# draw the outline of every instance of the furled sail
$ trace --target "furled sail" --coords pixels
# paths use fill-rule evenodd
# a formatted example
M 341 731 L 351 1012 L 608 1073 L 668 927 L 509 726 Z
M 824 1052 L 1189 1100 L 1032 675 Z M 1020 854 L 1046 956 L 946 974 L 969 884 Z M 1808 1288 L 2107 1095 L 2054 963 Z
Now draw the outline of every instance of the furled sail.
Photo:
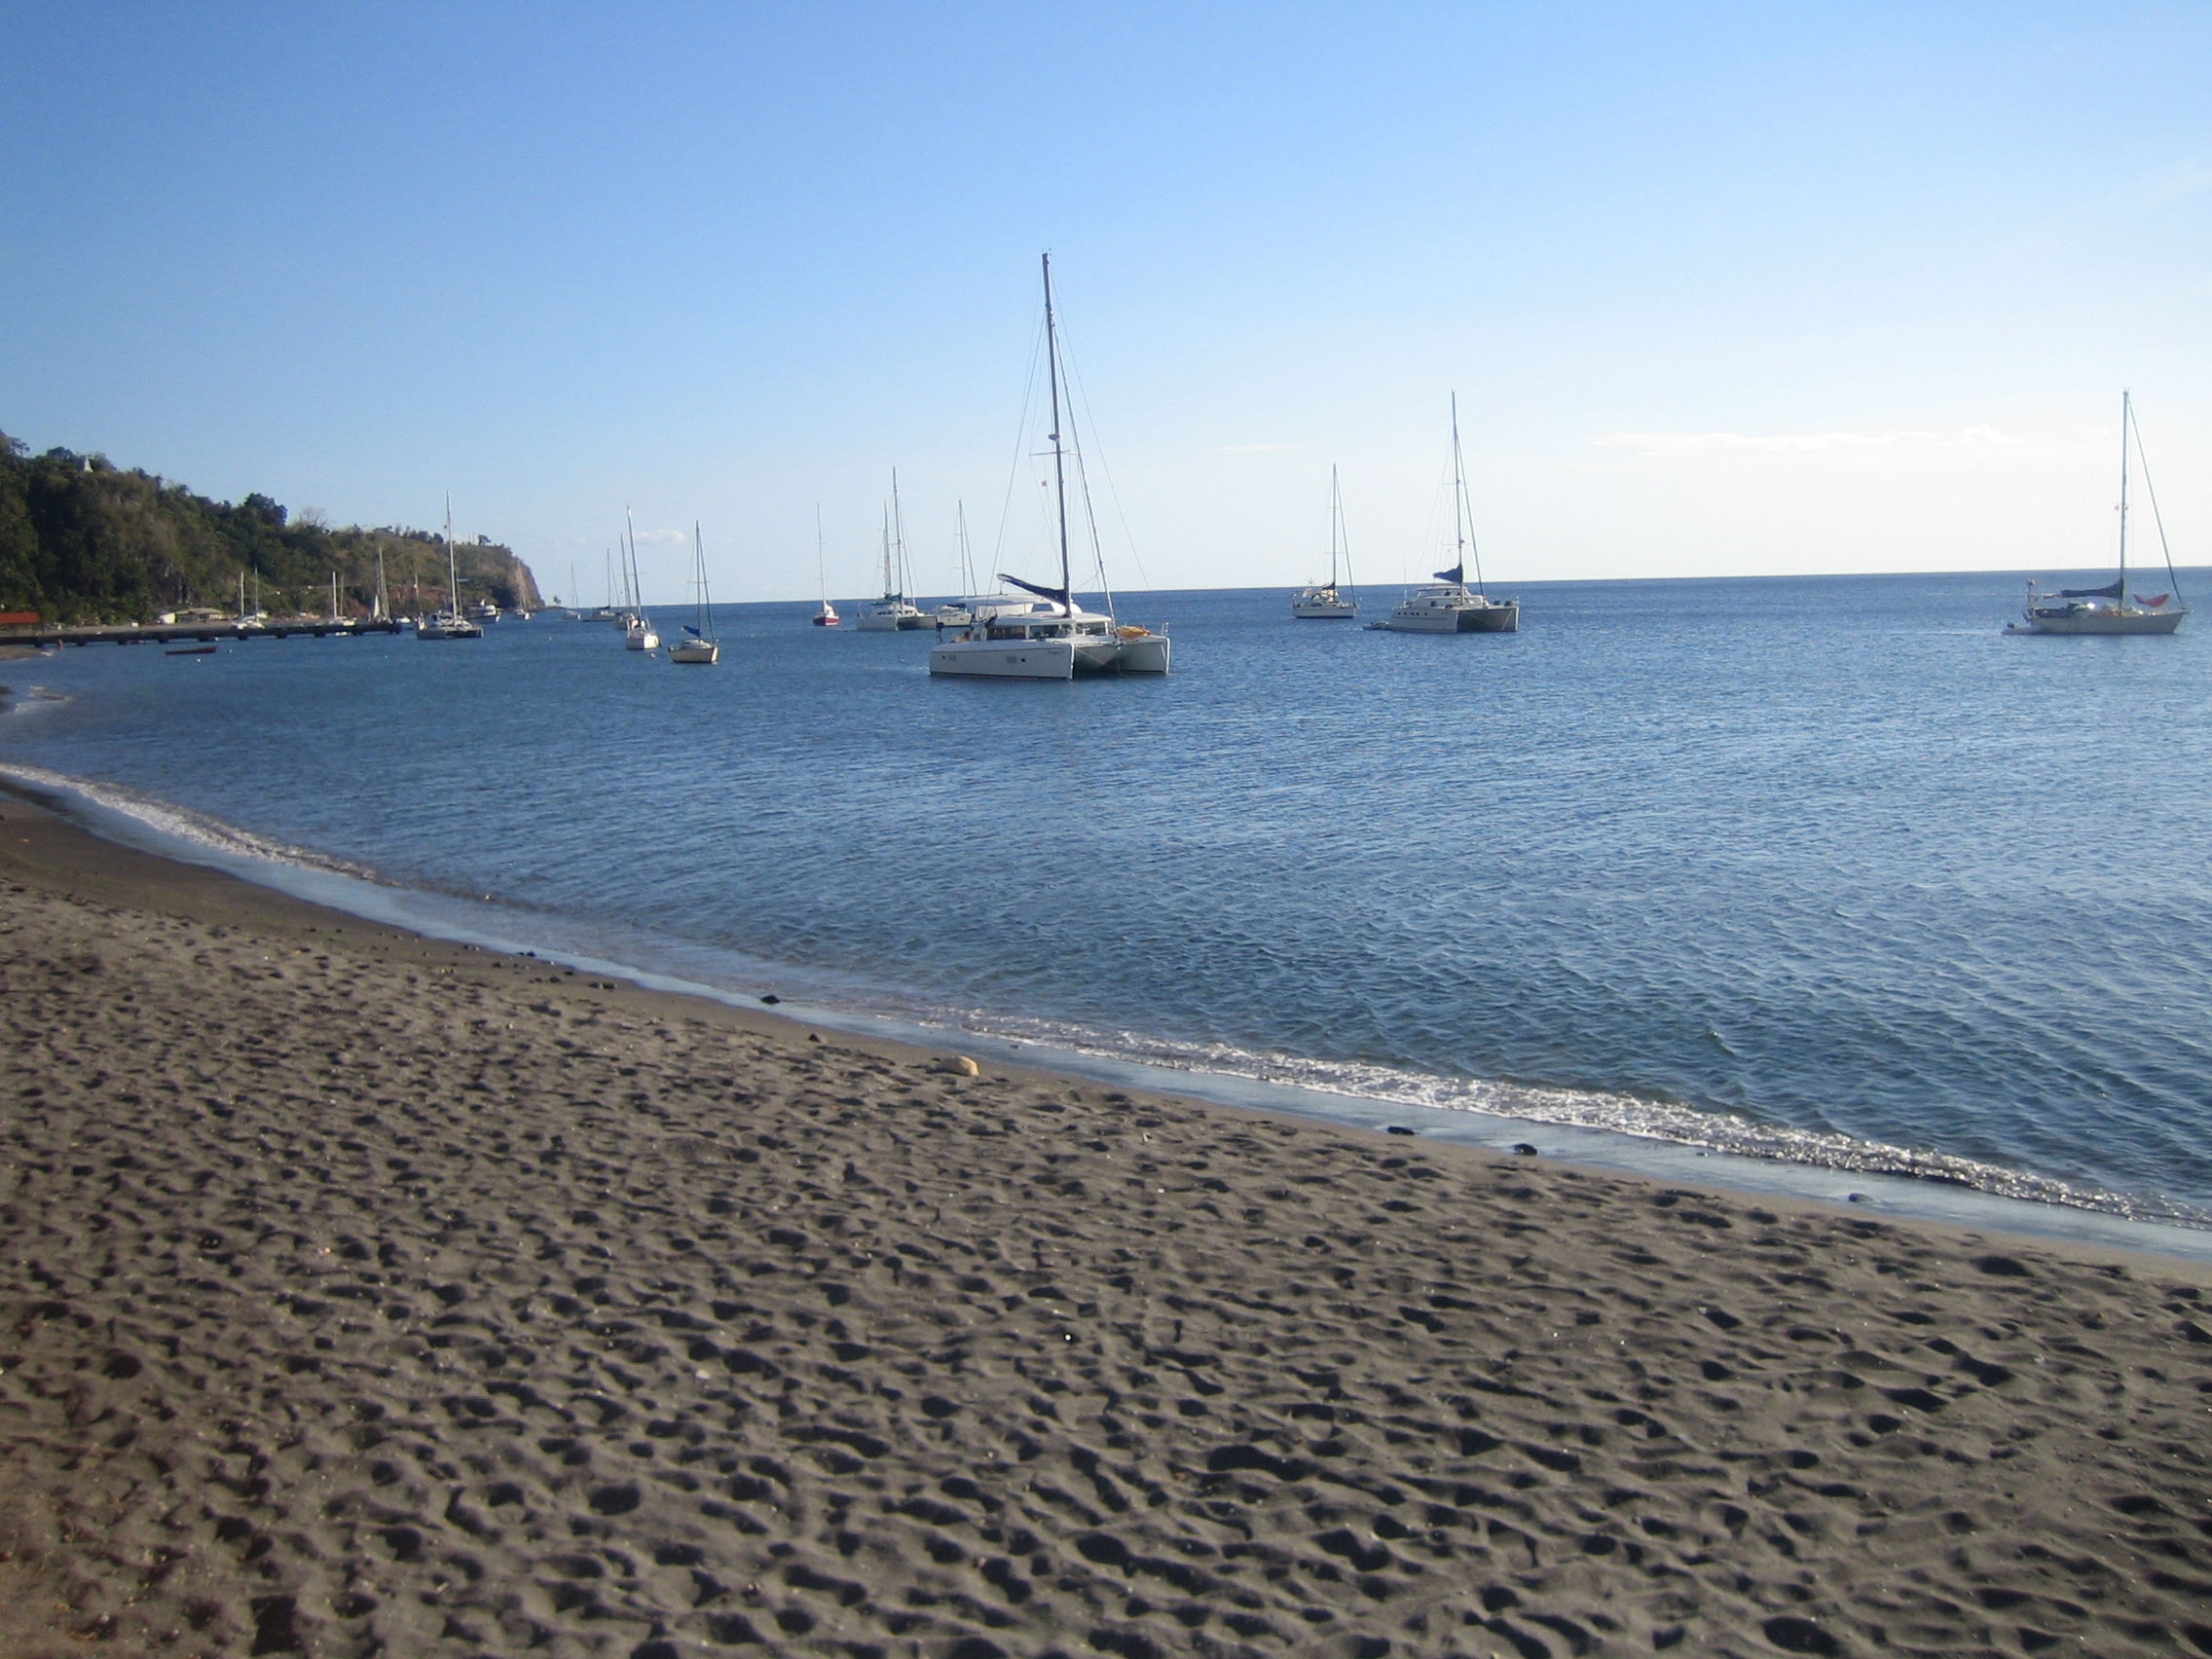
M 1046 599 L 1054 601 L 1072 611 L 1073 607 L 1069 590 L 1037 584 L 1001 572 L 1000 579 L 1025 591 Z

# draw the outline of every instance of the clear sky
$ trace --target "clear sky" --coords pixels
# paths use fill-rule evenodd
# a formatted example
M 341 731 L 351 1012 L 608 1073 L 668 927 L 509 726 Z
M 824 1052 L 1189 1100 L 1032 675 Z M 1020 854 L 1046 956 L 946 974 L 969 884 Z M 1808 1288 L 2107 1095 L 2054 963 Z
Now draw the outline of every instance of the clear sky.
M 228 499 L 257 489 L 343 523 L 435 525 L 450 487 L 460 532 L 510 541 L 550 590 L 594 600 L 626 503 L 637 510 L 649 595 L 677 597 L 699 519 L 720 600 L 811 597 L 819 501 L 835 595 L 867 589 L 882 500 L 896 466 L 923 591 L 954 589 L 953 510 L 964 499 L 983 559 L 995 544 L 1014 463 L 1037 311 L 1037 252 L 1052 249 L 1068 347 L 1119 505 L 1106 545 L 1118 586 L 1292 585 L 1325 564 L 1328 468 L 1339 463 L 1357 576 L 1380 585 L 1433 568 L 1449 393 L 1457 391 L 1485 572 L 1497 579 L 2094 566 L 2110 557 L 2120 387 L 2132 387 L 2177 559 L 2212 563 L 2212 8 L 2202 4 L 1420 4 L 1181 3 L 279 4 L 18 0 L 0 11 L 0 430 L 142 466 Z

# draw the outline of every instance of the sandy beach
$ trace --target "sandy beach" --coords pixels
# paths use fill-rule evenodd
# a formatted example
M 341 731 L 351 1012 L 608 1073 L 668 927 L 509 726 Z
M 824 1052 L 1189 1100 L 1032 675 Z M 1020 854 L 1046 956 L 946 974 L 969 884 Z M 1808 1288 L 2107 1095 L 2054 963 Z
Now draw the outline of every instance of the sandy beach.
M 2204 1270 L 1786 1205 L 1129 1093 L 845 1036 L 401 934 L 92 839 L 24 802 L 0 797 L 0 972 L 8 1012 L 0 1285 L 0 1654 L 635 1655 L 754 1652 L 955 1659 L 1059 1654 L 1419 1656 L 2212 1654 L 2212 1286 Z

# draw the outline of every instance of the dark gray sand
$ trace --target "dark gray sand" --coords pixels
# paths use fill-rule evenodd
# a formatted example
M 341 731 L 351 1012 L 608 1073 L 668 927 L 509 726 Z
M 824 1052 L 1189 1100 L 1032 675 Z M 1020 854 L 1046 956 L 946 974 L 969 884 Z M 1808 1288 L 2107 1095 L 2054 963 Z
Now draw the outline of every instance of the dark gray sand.
M 984 1068 L 976 1079 L 932 1069 L 937 1057 L 419 940 L 89 839 L 23 804 L 0 802 L 0 967 L 9 1041 L 0 1093 L 0 1654 L 348 1655 L 1325 1655 L 2212 1654 L 2212 1297 L 2204 1271 L 1753 1201 Z

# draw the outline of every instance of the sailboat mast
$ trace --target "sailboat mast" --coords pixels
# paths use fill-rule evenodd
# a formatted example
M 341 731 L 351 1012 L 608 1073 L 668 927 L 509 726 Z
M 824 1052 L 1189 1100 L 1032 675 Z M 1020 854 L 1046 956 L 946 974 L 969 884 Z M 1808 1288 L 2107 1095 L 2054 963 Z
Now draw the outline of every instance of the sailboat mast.
M 887 574 L 895 568 L 897 576 L 896 591 L 903 599 L 910 578 L 907 553 L 903 535 L 903 515 L 895 467 L 891 472 L 890 539 L 887 554 Z M 895 553 L 895 566 L 891 562 Z
M 971 548 L 965 517 L 964 500 L 956 502 L 956 534 L 960 554 L 960 571 L 963 595 L 974 595 L 979 591 L 973 566 Z
M 2131 406 L 2130 392 L 2123 387 L 2120 472 L 2120 489 L 2119 512 L 2119 580 L 2120 591 L 2117 603 L 2120 608 L 2125 608 L 2126 533 L 2127 529 Z
M 1041 255 L 1048 339 L 1048 363 L 1051 391 L 1052 456 L 1054 462 L 1057 526 L 1064 604 L 1071 619 L 1074 611 L 1069 549 L 1063 445 L 1061 439 L 1060 387 L 1056 325 L 1050 268 L 1050 253 Z
M 1338 585 L 1339 549 L 1343 539 L 1343 527 L 1338 467 L 1332 463 L 1331 507 L 1331 564 L 1329 585 L 1333 591 Z
M 709 606 L 706 571 L 699 522 L 695 520 L 694 531 L 695 573 L 698 586 L 697 603 L 697 632 L 702 639 L 707 638 Z
M 642 601 L 635 547 L 634 516 L 631 507 L 625 506 L 626 531 L 625 559 L 623 572 L 625 608 L 635 613 L 642 610 Z
M 458 577 L 452 532 L 450 491 L 445 494 L 445 537 L 449 566 L 449 610 L 454 616 L 459 616 Z

